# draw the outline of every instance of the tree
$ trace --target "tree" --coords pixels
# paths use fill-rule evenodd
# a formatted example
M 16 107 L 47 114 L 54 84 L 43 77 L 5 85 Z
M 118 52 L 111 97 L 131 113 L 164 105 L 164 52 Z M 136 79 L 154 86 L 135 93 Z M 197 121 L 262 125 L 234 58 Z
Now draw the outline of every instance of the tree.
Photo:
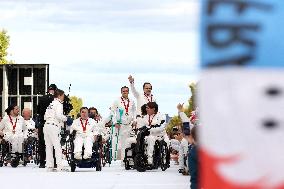
M 195 110 L 196 106 L 196 89 L 197 85 L 195 83 L 191 83 L 189 86 L 191 92 L 191 96 L 188 101 L 189 104 L 188 107 L 184 107 L 184 111 L 188 117 L 189 115 L 190 117 L 190 113 L 194 110 Z M 182 122 L 179 116 L 174 116 L 169 122 L 166 128 L 167 133 L 170 134 L 171 134 L 172 130 L 174 126 L 181 126 L 182 124 Z
M 166 128 L 166 132 L 170 134 L 171 133 L 174 126 L 178 126 L 182 125 L 182 122 L 180 118 L 178 117 L 180 116 L 176 116 L 172 117 L 168 124 Z
M 10 37 L 7 33 L 7 31 L 3 29 L 4 30 L 0 31 L 0 64 L 10 64 L 14 62 L 12 61 L 8 61 L 7 58 L 8 53 L 7 50 L 10 44 Z
M 189 105 L 186 109 L 185 107 L 184 113 L 185 112 L 187 116 L 190 116 L 190 113 L 194 110 L 196 109 L 196 87 L 197 87 L 196 83 L 191 83 L 189 86 L 189 87 L 191 91 L 191 96 L 189 100 L 188 101 Z
M 75 118 L 77 117 L 78 113 L 80 113 L 80 108 L 82 107 L 83 103 L 82 99 L 75 96 L 71 96 L 70 98 L 72 106 L 73 106 L 73 108 L 70 113 L 71 116 Z

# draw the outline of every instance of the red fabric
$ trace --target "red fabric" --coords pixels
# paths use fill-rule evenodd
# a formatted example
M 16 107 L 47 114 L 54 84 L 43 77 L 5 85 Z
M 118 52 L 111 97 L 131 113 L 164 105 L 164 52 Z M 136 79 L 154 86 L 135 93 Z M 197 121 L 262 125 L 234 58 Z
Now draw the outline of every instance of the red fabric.
M 229 163 L 237 160 L 237 157 L 233 157 L 221 158 L 215 157 L 205 151 L 201 149 L 199 152 L 200 162 L 200 175 L 199 175 L 201 187 L 204 189 L 264 189 L 264 187 L 261 187 L 261 182 L 265 180 L 265 178 L 263 178 L 256 182 L 249 185 L 242 185 L 235 183 L 231 183 L 230 181 L 226 180 L 216 171 L 216 167 L 221 163 L 223 164 L 225 163 Z M 273 188 L 269 188 L 272 189 L 284 189 L 284 184 L 283 185 Z

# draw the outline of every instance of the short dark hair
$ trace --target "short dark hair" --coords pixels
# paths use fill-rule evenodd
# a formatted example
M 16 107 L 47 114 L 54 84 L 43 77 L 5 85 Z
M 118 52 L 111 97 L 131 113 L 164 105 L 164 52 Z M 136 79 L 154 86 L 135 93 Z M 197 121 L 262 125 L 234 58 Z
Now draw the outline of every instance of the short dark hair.
M 55 98 L 59 96 L 64 94 L 64 91 L 60 89 L 56 89 L 54 93 L 54 96 Z
M 126 88 L 127 88 L 129 92 L 129 88 L 127 86 L 123 86 L 122 88 L 121 86 L 121 93 L 123 89 Z
M 155 113 L 159 112 L 158 111 L 158 104 L 155 102 L 148 102 L 146 106 L 150 108 L 151 109 L 155 108 L 153 109 L 155 109 Z
M 95 110 L 98 115 L 98 110 L 94 107 L 90 107 L 88 110 L 89 114 L 91 110 Z
M 80 113 L 83 109 L 86 109 L 88 112 L 88 108 L 86 107 L 81 107 L 80 109 Z
M 57 86 L 55 84 L 51 84 L 48 86 L 48 90 L 57 90 Z
M 151 86 L 151 90 L 152 88 L 152 87 L 151 83 L 147 82 L 146 81 L 143 85 L 143 89 L 144 89 L 146 84 L 150 84 Z
M 146 108 L 147 104 L 145 104 L 141 106 L 141 115 L 147 115 L 147 113 Z
M 191 130 L 191 135 L 195 142 L 199 141 L 198 140 L 197 133 L 198 135 L 198 130 L 196 126 L 194 126 Z
M 8 114 L 6 115 L 10 115 L 10 112 L 18 105 L 16 104 L 13 104 L 9 105 L 7 109 L 4 111 Z

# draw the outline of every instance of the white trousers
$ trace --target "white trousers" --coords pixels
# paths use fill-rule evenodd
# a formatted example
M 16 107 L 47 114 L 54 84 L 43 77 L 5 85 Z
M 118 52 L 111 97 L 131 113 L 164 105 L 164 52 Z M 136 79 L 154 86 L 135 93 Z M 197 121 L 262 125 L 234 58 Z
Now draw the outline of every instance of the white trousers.
M 121 152 L 121 158 L 119 159 L 123 160 L 125 155 L 126 143 L 127 138 L 129 138 L 131 130 L 132 130 L 132 126 L 130 125 L 121 125 L 120 129 L 119 130 L 119 135 L 118 133 L 118 129 L 116 128 L 114 128 L 114 131 L 112 139 L 112 152 L 113 160 L 118 154 L 119 153 L 115 154 L 117 148 L 117 152 Z
M 84 148 L 84 155 L 91 155 L 92 153 L 92 149 L 94 140 L 94 136 L 90 136 L 84 135 L 86 136 L 82 135 L 78 134 L 77 136 L 76 134 L 76 137 L 74 141 L 74 152 L 75 154 L 78 153 L 82 154 L 82 147 L 84 146 L 85 150 Z
M 179 158 L 178 158 L 180 169 L 188 168 L 187 167 L 187 160 L 185 165 L 185 156 L 187 155 L 188 151 L 188 143 L 181 142 L 180 146 L 179 147 Z
M 62 164 L 62 150 L 60 142 L 60 127 L 58 126 L 47 123 L 44 126 L 43 130 L 44 134 L 44 138 L 46 147 L 46 165 L 48 168 L 52 168 L 54 166 L 53 151 L 53 146 L 55 150 L 55 155 L 56 159 L 57 169 L 61 169 L 63 167 Z
M 146 136 L 145 139 L 145 140 L 147 144 L 147 149 L 148 163 L 151 164 L 153 163 L 153 154 L 155 142 L 157 137 L 152 135 L 148 135 L 150 136 Z
M 153 157 L 154 147 L 156 140 L 160 140 L 164 139 L 164 140 L 167 144 L 168 148 L 170 142 L 168 137 L 163 131 L 159 133 L 158 130 L 153 130 L 156 132 L 151 132 L 152 130 L 151 128 L 150 133 L 150 135 L 145 137 L 145 140 L 147 144 L 147 149 L 148 163 L 151 164 L 153 163 Z
M 12 144 L 12 153 L 18 152 L 21 153 L 23 152 L 23 147 L 24 135 L 22 133 L 20 134 L 7 133 L 4 138 L 6 140 Z

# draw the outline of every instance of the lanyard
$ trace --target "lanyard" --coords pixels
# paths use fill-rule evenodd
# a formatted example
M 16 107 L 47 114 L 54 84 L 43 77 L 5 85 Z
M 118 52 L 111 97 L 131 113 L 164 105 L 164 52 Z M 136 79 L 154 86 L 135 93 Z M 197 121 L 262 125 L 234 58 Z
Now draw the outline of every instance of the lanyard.
M 88 123 L 88 118 L 86 121 L 84 126 L 83 122 L 81 117 L 80 119 L 81 125 L 83 129 L 83 132 L 86 132 L 86 128 Z
M 14 132 L 16 127 L 17 121 L 17 117 L 15 122 L 14 124 L 10 115 L 9 114 L 10 123 L 12 124 L 13 130 Z

